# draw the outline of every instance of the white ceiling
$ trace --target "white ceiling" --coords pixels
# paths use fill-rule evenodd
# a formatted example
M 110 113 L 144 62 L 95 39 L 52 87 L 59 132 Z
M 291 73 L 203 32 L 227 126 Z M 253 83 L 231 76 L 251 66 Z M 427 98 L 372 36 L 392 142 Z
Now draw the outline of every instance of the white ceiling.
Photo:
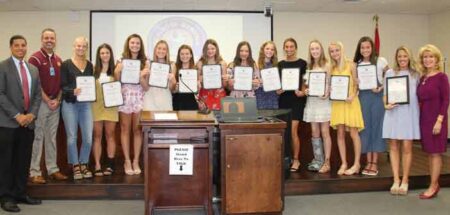
M 397 13 L 408 14 L 432 14 L 450 10 L 450 0 L 0 0 L 0 11 L 36 11 L 48 10 L 52 11 L 59 10 L 160 10 L 246 10 L 248 11 L 263 10 L 264 6 L 271 5 L 275 14 L 277 11 L 319 12 L 333 12 L 356 13 L 389 13 L 393 14 Z

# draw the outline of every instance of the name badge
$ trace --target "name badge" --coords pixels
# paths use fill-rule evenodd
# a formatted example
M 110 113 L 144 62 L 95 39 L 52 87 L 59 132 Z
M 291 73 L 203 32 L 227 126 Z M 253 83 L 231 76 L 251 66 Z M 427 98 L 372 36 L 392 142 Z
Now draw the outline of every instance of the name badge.
M 55 71 L 54 67 L 50 67 L 50 76 L 55 76 Z

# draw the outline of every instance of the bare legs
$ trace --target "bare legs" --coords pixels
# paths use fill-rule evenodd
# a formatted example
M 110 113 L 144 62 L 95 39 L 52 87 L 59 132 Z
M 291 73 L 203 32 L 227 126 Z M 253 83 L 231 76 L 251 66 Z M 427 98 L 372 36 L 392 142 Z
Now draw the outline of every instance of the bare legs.
M 139 159 L 141 150 L 142 142 L 141 131 L 138 123 L 139 119 L 140 113 L 125 114 L 121 112 L 120 114 L 121 136 L 121 140 L 122 148 L 124 155 L 125 162 L 124 163 L 124 169 L 126 174 L 131 175 L 136 174 L 140 174 L 141 172 L 139 165 Z M 130 157 L 130 129 L 134 137 L 133 138 L 134 154 L 133 165 L 132 165 Z
M 398 194 L 398 193 L 406 195 L 408 190 L 409 176 L 412 159 L 412 140 L 395 140 L 391 139 L 389 142 L 390 150 L 389 154 L 392 171 L 394 180 L 393 184 L 391 188 L 391 193 L 394 194 Z M 402 141 L 402 164 L 403 176 L 400 180 L 400 147 L 399 142 Z M 402 190 L 400 190 L 400 185 L 402 186 Z
M 95 163 L 95 170 L 101 170 L 101 164 L 100 160 L 101 160 L 102 147 L 103 125 L 105 128 L 106 135 L 107 149 L 107 155 L 109 159 L 113 159 L 115 156 L 116 147 L 115 138 L 115 132 L 116 122 L 108 121 L 98 121 L 94 122 L 94 140 L 93 151 Z
M 352 139 L 354 150 L 354 161 L 353 166 L 349 169 L 347 169 L 348 163 L 347 165 L 346 156 L 345 134 L 345 129 L 346 129 L 345 125 L 342 125 L 342 124 L 337 126 L 338 134 L 338 147 L 340 155 L 341 161 L 342 162 L 338 172 L 339 175 L 352 175 L 359 172 L 360 164 L 361 143 L 358 131 L 358 130 L 359 129 L 350 127 L 349 129 L 350 131 L 350 135 Z
M 312 136 L 313 139 L 322 137 L 324 150 L 325 158 L 324 162 L 322 166 L 319 170 L 319 173 L 326 173 L 330 171 L 330 166 L 331 146 L 331 138 L 329 130 L 329 127 L 330 123 L 328 122 L 323 122 L 319 123 L 315 122 L 311 122 Z
M 300 165 L 299 157 L 300 151 L 300 140 L 298 135 L 299 121 L 297 120 L 292 120 L 291 130 L 292 148 L 293 158 L 293 162 L 291 166 L 291 171 L 296 171 L 299 169 Z
M 439 178 L 441 170 L 442 164 L 442 159 L 441 154 L 435 153 L 437 154 L 430 154 L 428 155 L 430 172 L 431 182 L 428 188 L 423 194 L 423 195 L 427 196 L 431 196 L 437 192 L 439 188 Z

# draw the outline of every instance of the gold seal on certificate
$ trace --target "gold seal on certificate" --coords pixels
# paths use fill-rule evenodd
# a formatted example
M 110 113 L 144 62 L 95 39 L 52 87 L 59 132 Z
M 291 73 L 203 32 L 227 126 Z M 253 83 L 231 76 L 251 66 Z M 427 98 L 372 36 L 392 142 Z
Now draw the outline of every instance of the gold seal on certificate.
M 222 88 L 222 68 L 220 64 L 215 64 L 211 65 L 203 65 L 202 70 L 203 81 L 203 85 L 204 89 L 217 89 Z
M 198 81 L 198 77 L 197 73 L 198 73 L 196 69 L 180 69 L 179 72 L 179 93 L 197 93 L 198 86 L 197 85 Z
M 281 81 L 282 89 L 285 91 L 294 91 L 299 89 L 300 79 L 300 69 L 298 68 L 284 68 L 283 70 L 282 68 Z
M 330 80 L 331 84 L 330 100 L 345 101 L 349 96 L 349 92 L 350 76 L 342 75 L 332 75 Z
M 311 71 L 307 74 L 309 74 L 308 79 L 308 96 L 315 97 L 324 96 L 326 91 L 326 85 L 327 73 L 324 71 L 315 71 L 313 72 Z
M 96 94 L 95 81 L 95 77 L 93 76 L 80 76 L 76 77 L 76 88 L 82 89 L 80 93 L 77 97 L 77 101 L 80 102 L 92 102 L 96 101 Z
M 124 59 L 120 62 L 122 63 L 122 68 L 121 75 L 120 79 L 121 83 L 130 84 L 139 84 L 140 80 L 140 68 L 141 64 L 140 60 Z
M 370 90 L 378 87 L 377 73 L 376 66 L 374 65 L 358 65 L 357 68 L 357 75 L 359 82 L 359 89 L 362 90 Z
M 409 104 L 409 76 L 405 75 L 405 76 L 386 77 L 386 84 L 385 86 L 386 88 L 386 102 L 389 104 Z
M 262 82 L 264 92 L 274 91 L 277 90 L 281 89 L 281 83 L 278 69 L 277 67 L 274 67 L 270 68 L 260 70 Z
M 168 77 L 170 70 L 170 64 L 166 64 L 162 63 L 153 62 L 151 63 L 150 72 L 149 85 L 154 87 L 165 88 L 168 86 Z
M 104 102 L 104 107 L 107 108 L 113 107 L 120 106 L 124 104 L 123 97 L 121 89 L 121 83 L 118 81 L 112 81 L 114 82 L 110 82 L 104 83 L 102 85 L 102 90 Z
M 253 72 L 253 68 L 251 67 L 236 66 L 233 70 L 234 70 L 234 74 L 233 72 L 234 78 L 234 90 L 250 91 L 252 88 Z

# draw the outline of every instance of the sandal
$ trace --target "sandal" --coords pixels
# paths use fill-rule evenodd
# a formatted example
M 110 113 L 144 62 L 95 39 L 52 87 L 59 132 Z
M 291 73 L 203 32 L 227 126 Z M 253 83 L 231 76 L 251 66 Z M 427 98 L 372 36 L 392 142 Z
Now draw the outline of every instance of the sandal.
M 345 172 L 347 168 L 347 165 L 341 165 L 337 173 L 339 175 L 344 175 Z
M 362 171 L 362 175 L 368 175 L 371 170 L 371 167 L 370 169 L 372 162 L 368 162 Z
M 372 167 L 366 175 L 371 176 L 377 176 L 379 173 L 377 166 L 377 163 L 371 163 L 372 165 Z M 374 170 L 373 167 L 377 168 Z
M 328 163 L 324 163 L 321 167 L 318 172 L 321 173 L 326 173 L 330 172 L 331 168 L 330 169 L 330 164 Z
M 299 160 L 294 160 L 290 168 L 290 172 L 298 172 L 300 169 L 301 164 L 300 164 Z M 296 163 L 298 163 L 297 167 L 294 167 L 294 163 L 298 162 Z
M 112 175 L 114 171 L 114 158 L 108 158 L 107 161 L 106 167 L 103 172 L 103 175 L 108 176 Z
M 408 186 L 410 185 L 402 183 L 399 188 L 398 191 L 398 195 L 407 195 L 408 193 Z
M 85 178 L 92 178 L 93 176 L 92 172 L 88 169 L 87 164 L 81 164 L 81 173 L 84 179 Z
M 97 177 L 101 177 L 105 175 L 104 174 L 102 170 L 100 169 L 98 169 L 94 171 L 94 175 Z
M 83 176 L 80 169 L 80 165 L 78 164 L 74 165 L 73 166 L 73 178 L 74 180 L 78 180 L 83 179 Z

